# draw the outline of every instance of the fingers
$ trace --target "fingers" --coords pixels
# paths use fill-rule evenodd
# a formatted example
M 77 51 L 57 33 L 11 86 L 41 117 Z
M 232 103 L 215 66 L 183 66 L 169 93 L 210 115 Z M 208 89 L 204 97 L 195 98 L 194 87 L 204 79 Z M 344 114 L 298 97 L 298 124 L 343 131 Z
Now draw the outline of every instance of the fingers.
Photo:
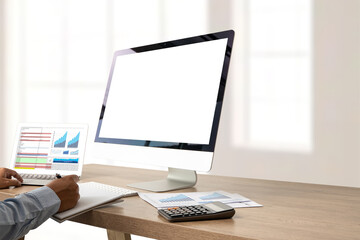
M 15 179 L 10 179 L 6 182 L 10 185 L 7 186 L 16 186 L 20 187 L 21 186 L 21 182 Z
M 63 178 L 71 178 L 77 183 L 79 181 L 79 177 L 76 175 L 69 175 Z
M 10 169 L 4 168 L 0 168 L 0 188 L 6 188 L 10 186 L 21 186 L 21 182 L 23 182 L 23 180 L 21 176 L 15 171 Z M 16 179 L 11 179 L 14 177 Z
M 11 179 L 3 178 L 0 181 L 0 188 L 6 188 L 12 186 L 20 187 L 21 186 L 21 182 L 15 179 Z
M 79 176 L 75 175 L 71 175 L 76 183 L 79 182 Z
M 69 175 L 63 177 L 59 179 L 54 180 L 48 184 L 46 185 L 50 188 L 56 193 L 59 198 L 61 202 L 58 212 L 61 212 L 69 209 L 75 206 L 80 198 L 79 191 L 79 187 L 77 183 L 75 182 L 79 181 L 79 180 L 78 176 L 74 175 Z
M 15 171 L 10 169 L 7 169 L 8 173 L 10 174 L 10 178 L 13 177 L 14 177 L 21 182 L 23 182 L 23 180 L 21 176 Z

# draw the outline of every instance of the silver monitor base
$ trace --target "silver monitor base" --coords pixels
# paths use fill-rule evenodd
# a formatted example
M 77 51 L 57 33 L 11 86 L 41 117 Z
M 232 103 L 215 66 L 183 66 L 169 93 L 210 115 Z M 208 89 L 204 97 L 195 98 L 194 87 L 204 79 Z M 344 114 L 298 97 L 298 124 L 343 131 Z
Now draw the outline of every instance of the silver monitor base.
M 197 176 L 196 171 L 190 170 L 181 169 L 173 168 L 168 168 L 168 175 L 166 179 L 158 180 L 157 181 L 145 182 L 138 183 L 128 184 L 128 186 L 140 189 L 156 192 L 162 192 L 180 189 L 187 188 L 189 188 L 195 185 L 197 181 Z

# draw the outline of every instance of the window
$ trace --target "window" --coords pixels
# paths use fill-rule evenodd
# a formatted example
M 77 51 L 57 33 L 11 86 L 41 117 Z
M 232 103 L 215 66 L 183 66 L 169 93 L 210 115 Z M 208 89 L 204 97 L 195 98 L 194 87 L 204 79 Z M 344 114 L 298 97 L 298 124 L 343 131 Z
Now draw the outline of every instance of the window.
M 45 0 L 33 0 L 31 1 L 7 1 L 5 5 L 7 25 L 6 33 L 7 48 L 7 88 L 11 90 L 6 98 L 14 104 L 7 109 L 7 136 L 12 136 L 16 122 L 80 122 L 89 124 L 89 143 L 92 144 L 96 128 L 104 95 L 111 62 L 114 51 L 121 49 L 138 46 L 180 37 L 187 37 L 193 34 L 206 33 L 206 0 L 198 1 L 194 4 L 188 0 L 182 2 L 157 0 L 153 1 L 141 0 L 128 1 L 102 0 L 87 0 L 67 1 Z M 180 20 L 185 12 L 187 16 L 187 23 Z M 10 141 L 5 148 L 11 149 Z M 173 25 L 178 26 L 175 32 Z
M 311 68 L 311 0 L 274 0 L 270 1 L 262 0 L 252 0 L 245 3 L 246 21 L 244 45 L 244 83 L 242 87 L 244 98 L 236 101 L 235 106 L 239 107 L 239 102 L 243 102 L 240 108 L 244 110 L 236 118 L 235 127 L 234 142 L 239 146 L 245 146 L 255 148 L 282 150 L 291 150 L 310 151 L 312 146 L 312 131 Z M 243 122 L 242 127 L 237 126 L 239 122 Z

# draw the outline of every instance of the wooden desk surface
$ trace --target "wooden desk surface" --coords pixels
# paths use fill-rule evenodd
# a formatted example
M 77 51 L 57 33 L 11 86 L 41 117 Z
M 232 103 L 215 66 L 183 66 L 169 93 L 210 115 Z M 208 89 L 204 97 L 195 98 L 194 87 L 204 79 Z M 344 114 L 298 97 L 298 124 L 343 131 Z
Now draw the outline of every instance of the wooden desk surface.
M 238 193 L 265 206 L 258 208 L 237 208 L 235 216 L 231 219 L 221 220 L 174 223 L 169 223 L 158 215 L 156 209 L 137 196 L 125 198 L 125 202 L 89 212 L 73 219 L 73 221 L 117 231 L 134 234 L 157 239 L 184 239 L 200 240 L 205 239 L 209 240 L 222 239 L 265 239 L 269 240 L 290 239 L 315 239 L 319 240 L 340 239 L 360 239 L 360 189 L 343 187 L 296 183 L 203 175 L 198 175 L 198 182 L 194 188 L 175 191 L 180 192 L 223 190 L 234 193 Z M 127 183 L 155 180 L 166 176 L 167 172 L 91 164 L 84 166 L 82 181 L 95 181 L 116 186 L 127 187 Z M 4 198 L 21 192 L 30 190 L 35 187 L 22 187 L 15 189 L 1 190 L 0 197 Z

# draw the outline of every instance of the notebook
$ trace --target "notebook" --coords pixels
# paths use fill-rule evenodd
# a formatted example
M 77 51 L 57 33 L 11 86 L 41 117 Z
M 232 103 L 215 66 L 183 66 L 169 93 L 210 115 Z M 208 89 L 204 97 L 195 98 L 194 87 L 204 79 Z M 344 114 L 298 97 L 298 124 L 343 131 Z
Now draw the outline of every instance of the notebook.
M 16 138 L 11 159 L 9 168 L 15 170 L 23 177 L 23 185 L 45 185 L 54 179 L 57 173 L 63 176 L 75 174 L 80 177 L 82 172 L 88 127 L 86 124 L 66 124 L 32 123 L 22 123 L 18 125 L 16 132 Z
M 76 206 L 69 210 L 53 215 L 52 219 L 60 223 L 66 220 L 74 217 L 94 209 L 105 206 L 105 205 L 117 203 L 121 201 L 123 197 L 133 196 L 138 194 L 138 191 L 128 189 L 95 182 L 89 182 L 85 183 L 79 183 L 79 188 L 80 198 Z

